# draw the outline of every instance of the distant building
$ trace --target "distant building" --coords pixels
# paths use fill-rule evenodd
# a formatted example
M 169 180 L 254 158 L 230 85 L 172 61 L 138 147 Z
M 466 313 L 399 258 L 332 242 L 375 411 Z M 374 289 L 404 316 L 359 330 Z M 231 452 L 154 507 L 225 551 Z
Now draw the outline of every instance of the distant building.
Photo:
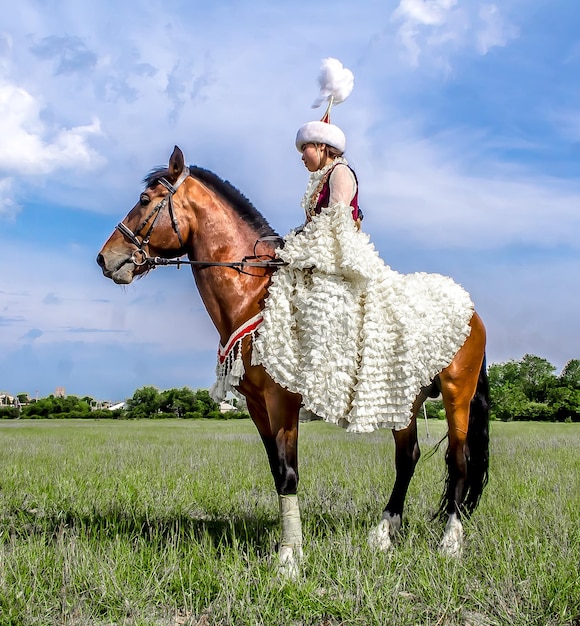
M 63 387 L 57 387 L 55 391 L 55 397 L 60 397 L 64 398 L 66 394 L 65 393 L 65 388 Z
M 4 392 L 0 392 L 0 406 L 9 407 L 19 407 L 20 405 L 19 398 L 11 396 Z
M 227 402 L 223 401 L 220 404 L 219 409 L 221 413 L 226 413 L 232 411 L 237 411 L 237 408 L 233 405 Z
M 110 402 L 106 401 L 102 401 L 92 400 L 91 399 L 90 406 L 91 411 L 107 409 L 110 405 Z
M 112 403 L 109 401 L 103 401 L 91 400 L 90 407 L 91 411 L 102 410 L 106 410 L 113 411 L 119 409 L 124 409 L 126 406 L 126 402 L 124 401 L 116 403 Z

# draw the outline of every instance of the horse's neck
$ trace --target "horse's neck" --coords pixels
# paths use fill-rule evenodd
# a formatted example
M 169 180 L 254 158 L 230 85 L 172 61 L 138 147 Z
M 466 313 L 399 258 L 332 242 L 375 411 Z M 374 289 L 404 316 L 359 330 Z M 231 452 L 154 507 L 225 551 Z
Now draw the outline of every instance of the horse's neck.
M 209 314 L 220 335 L 223 345 L 234 331 L 246 321 L 258 313 L 266 293 L 269 276 L 249 276 L 229 267 L 193 267 L 193 272 L 200 295 Z M 196 233 L 189 255 L 192 260 L 201 261 L 223 262 L 240 261 L 246 256 L 253 254 L 254 245 L 258 236 L 234 211 L 223 202 L 216 202 L 207 208 L 199 210 L 196 216 Z M 250 272 L 259 274 L 260 270 Z

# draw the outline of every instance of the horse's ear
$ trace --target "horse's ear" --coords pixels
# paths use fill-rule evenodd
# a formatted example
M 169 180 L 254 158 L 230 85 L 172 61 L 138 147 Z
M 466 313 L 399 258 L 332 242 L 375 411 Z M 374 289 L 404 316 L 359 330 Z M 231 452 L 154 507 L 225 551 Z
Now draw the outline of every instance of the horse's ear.
M 171 179 L 177 179 L 182 172 L 184 168 L 185 164 L 183 152 L 181 150 L 178 146 L 175 146 L 169 161 L 169 171 Z

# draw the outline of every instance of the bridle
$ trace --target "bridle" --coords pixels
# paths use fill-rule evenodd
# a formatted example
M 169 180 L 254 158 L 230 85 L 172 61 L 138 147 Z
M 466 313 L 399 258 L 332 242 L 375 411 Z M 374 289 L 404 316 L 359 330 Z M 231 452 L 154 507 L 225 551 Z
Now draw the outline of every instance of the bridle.
M 131 262 L 137 267 L 146 266 L 150 269 L 160 266 L 175 265 L 179 268 L 182 264 L 187 265 L 206 267 L 227 267 L 232 268 L 241 273 L 254 276 L 245 268 L 277 268 L 286 263 L 270 255 L 257 255 L 256 248 L 260 242 L 281 241 L 279 236 L 269 236 L 258 239 L 254 245 L 254 255 L 245 257 L 240 261 L 225 262 L 172 259 L 150 256 L 145 249 L 148 245 L 154 228 L 158 221 L 163 210 L 167 205 L 172 227 L 177 236 L 181 250 L 185 247 L 175 215 L 173 204 L 173 196 L 186 179 L 190 176 L 190 169 L 186 166 L 173 186 L 166 178 L 159 178 L 158 182 L 168 190 L 168 194 L 155 206 L 143 220 L 137 229 L 133 231 L 122 222 L 117 224 L 116 229 L 137 248 L 131 255 Z M 149 223 L 148 228 L 144 234 L 141 233 Z
M 165 178 L 160 178 L 159 183 L 163 185 L 169 192 L 150 212 L 135 231 L 133 231 L 121 221 L 116 227 L 130 242 L 134 244 L 138 248 L 131 254 L 131 261 L 137 266 L 141 266 L 149 263 L 151 258 L 144 249 L 149 243 L 152 232 L 160 217 L 162 210 L 167 206 L 173 229 L 177 235 L 182 250 L 184 245 L 177 221 L 175 218 L 173 206 L 173 196 L 184 181 L 189 177 L 190 173 L 189 168 L 185 167 L 174 186 Z M 151 221 L 148 229 L 144 235 L 140 233 L 146 226 Z

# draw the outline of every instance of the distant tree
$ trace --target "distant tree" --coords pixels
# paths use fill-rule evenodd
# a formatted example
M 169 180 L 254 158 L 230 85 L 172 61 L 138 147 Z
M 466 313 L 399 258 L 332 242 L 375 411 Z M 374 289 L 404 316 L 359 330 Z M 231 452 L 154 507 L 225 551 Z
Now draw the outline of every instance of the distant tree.
M 428 418 L 433 419 L 445 419 L 445 411 L 442 400 L 429 400 L 424 403 L 425 410 Z
M 554 386 L 556 382 L 556 377 L 554 374 L 556 368 L 547 360 L 537 356 L 526 354 L 519 363 L 519 375 L 523 391 L 529 400 L 542 403 L 546 400 L 548 390 Z
M 510 384 L 513 385 L 518 385 L 520 381 L 520 373 L 519 364 L 515 361 L 511 360 L 506 363 L 492 364 L 488 367 L 488 375 L 490 388 L 499 387 Z
M 555 415 L 554 416 L 557 421 L 569 421 L 580 422 L 580 389 L 563 386 L 550 389 L 548 401 Z
M 504 421 L 510 421 L 524 415 L 529 401 L 522 389 L 517 383 L 508 382 L 501 385 L 495 384 L 490 384 L 491 413 L 493 418 Z M 501 367 L 492 365 L 490 370 L 495 367 Z
M 160 395 L 157 389 L 152 386 L 146 386 L 135 391 L 133 397 L 127 400 L 126 405 L 126 409 L 127 417 L 131 419 L 136 419 L 151 418 L 156 416 L 159 410 Z
M 545 359 L 527 354 L 519 361 L 511 361 L 501 364 L 493 364 L 488 369 L 490 388 L 492 416 L 497 419 L 506 420 L 580 421 L 580 360 L 570 360 L 559 376 L 555 376 L 555 367 Z
M 567 387 L 575 389 L 580 390 L 580 360 L 576 359 L 572 359 L 565 365 L 559 377 L 559 381 Z
M 179 389 L 172 389 L 165 391 L 160 394 L 160 409 L 163 413 L 178 417 L 183 417 L 188 413 L 196 410 L 197 406 L 196 401 L 196 397 L 193 391 L 186 387 Z
M 568 362 L 564 367 L 554 386 L 548 391 L 548 401 L 553 408 L 556 414 L 555 418 L 559 421 L 580 421 L 580 360 L 574 359 Z
M 212 399 L 207 390 L 198 390 L 194 392 L 186 387 L 179 389 L 171 389 L 159 392 L 153 387 L 145 387 L 136 391 L 133 396 L 127 401 L 126 414 L 128 418 L 174 417 L 195 418 L 221 417 L 219 410 L 219 404 Z
M 40 398 L 34 402 L 22 408 L 22 417 L 49 417 L 50 411 L 52 404 L 51 400 L 48 398 Z
M 72 417 L 83 417 L 90 413 L 90 404 L 76 396 L 57 397 L 51 395 L 47 397 L 39 399 L 35 402 L 22 407 L 22 417 L 41 418 L 52 418 L 57 417 L 61 418 Z
M 15 419 L 19 417 L 21 412 L 19 407 L 11 406 L 0 406 L 0 419 Z
M 196 404 L 195 411 L 199 413 L 204 417 L 221 417 L 219 409 L 219 404 L 212 399 L 208 390 L 204 390 L 200 389 L 195 392 Z

